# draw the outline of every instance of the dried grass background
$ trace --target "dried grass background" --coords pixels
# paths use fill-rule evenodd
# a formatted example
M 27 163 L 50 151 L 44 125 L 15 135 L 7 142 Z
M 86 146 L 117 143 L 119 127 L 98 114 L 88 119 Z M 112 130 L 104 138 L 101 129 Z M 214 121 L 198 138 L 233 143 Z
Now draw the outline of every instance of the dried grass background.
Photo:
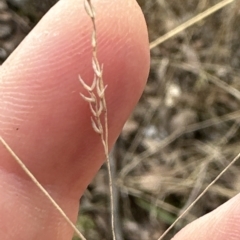
M 116 211 L 115 215 L 117 222 L 117 235 L 119 240 L 153 240 L 158 238 L 176 218 L 201 192 L 239 152 L 240 128 L 240 27 L 240 15 L 238 0 L 151 50 L 151 67 L 149 79 L 143 95 L 133 114 L 126 124 L 111 155 L 113 174 L 116 184 L 114 195 Z M 111 234 L 107 169 L 104 165 L 86 191 L 81 201 L 81 207 L 78 223 L 79 227 L 86 238 L 90 240 L 111 240 Z M 138 0 L 144 13 L 148 26 L 150 42 L 219 2 L 218 0 Z M 237 162 L 207 193 L 175 227 L 164 239 L 169 239 L 186 224 L 211 211 L 235 195 L 240 191 L 240 162 Z M 32 28 L 33 16 L 22 12 L 19 7 L 12 7 L 11 9 L 21 18 L 14 17 L 15 24 L 21 23 Z M 11 43 L 11 38 L 4 38 L 0 43 L 0 48 L 4 49 L 6 42 Z

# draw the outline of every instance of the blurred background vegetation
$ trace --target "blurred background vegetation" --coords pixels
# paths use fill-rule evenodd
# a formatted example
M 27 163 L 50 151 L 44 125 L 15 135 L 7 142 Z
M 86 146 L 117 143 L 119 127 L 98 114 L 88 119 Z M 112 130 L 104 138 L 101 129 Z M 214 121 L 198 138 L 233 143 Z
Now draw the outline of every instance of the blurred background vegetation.
M 148 83 L 140 101 L 133 114 L 126 124 L 111 154 L 113 169 L 113 175 L 116 183 L 114 195 L 116 210 L 118 240 L 147 240 L 157 239 L 177 217 L 225 167 L 240 151 L 239 143 L 240 105 L 240 10 L 238 1 L 234 1 L 226 7 L 155 47 L 151 51 L 151 68 Z M 0 59 L 2 63 L 13 50 L 45 13 L 56 1 L 44 0 L 0 0 Z M 150 43 L 154 40 L 221 1 L 218 0 L 138 0 L 146 19 L 149 32 Z M 77 224 L 87 238 L 97 240 L 111 240 L 107 169 L 103 166 L 81 199 L 81 209 Z M 173 229 L 166 237 L 167 240 L 188 223 L 211 211 L 235 195 L 240 191 L 240 163 L 238 162 L 223 175 L 220 179 Z

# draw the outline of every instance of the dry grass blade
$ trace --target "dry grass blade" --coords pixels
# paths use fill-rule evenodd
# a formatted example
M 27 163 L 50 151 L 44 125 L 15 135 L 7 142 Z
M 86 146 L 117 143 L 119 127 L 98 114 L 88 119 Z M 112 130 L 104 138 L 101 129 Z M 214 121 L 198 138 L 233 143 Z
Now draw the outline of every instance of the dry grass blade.
M 240 152 L 219 174 L 202 192 L 185 210 L 182 213 L 173 223 L 161 236 L 158 240 L 162 240 L 166 235 L 175 225 L 191 208 L 195 205 L 204 194 L 208 191 L 211 186 L 215 184 L 220 177 L 240 158 Z
M 154 154 L 158 153 L 161 151 L 171 143 L 181 136 L 185 134 L 194 132 L 201 129 L 207 128 L 214 125 L 219 125 L 219 124 L 233 120 L 239 119 L 240 111 L 238 111 L 219 117 L 217 117 L 190 125 L 186 128 L 182 128 L 178 130 L 175 131 L 164 139 L 161 143 L 150 150 L 146 150 L 139 154 L 137 158 L 133 158 L 130 164 L 127 165 L 123 167 L 120 173 L 120 178 L 124 178 L 131 171 L 139 164 L 145 159 L 149 158 Z
M 96 133 L 100 135 L 102 144 L 103 144 L 104 152 L 106 158 L 108 171 L 109 181 L 110 200 L 111 210 L 111 217 L 112 235 L 114 240 L 116 239 L 115 229 L 114 210 L 113 189 L 111 169 L 110 161 L 109 157 L 108 140 L 108 124 L 107 107 L 105 97 L 105 91 L 107 86 L 104 85 L 102 74 L 103 72 L 103 67 L 99 63 L 97 55 L 97 39 L 96 34 L 97 36 L 95 17 L 96 17 L 94 9 L 91 0 L 84 0 L 84 4 L 86 12 L 92 20 L 93 29 L 92 38 L 92 66 L 94 73 L 94 78 L 93 82 L 91 86 L 89 86 L 79 77 L 80 82 L 84 88 L 89 93 L 90 97 L 85 96 L 82 94 L 80 94 L 85 101 L 89 103 L 89 106 L 93 116 L 91 119 L 93 129 Z
M 85 240 L 87 240 L 86 239 L 72 222 L 65 213 L 62 209 L 50 195 L 41 184 L 35 177 L 28 169 L 22 161 L 15 153 L 2 137 L 0 135 L 0 141 L 7 150 L 12 156 L 19 165 L 23 170 L 30 178 L 36 185 L 40 190 L 49 200 L 58 211 L 68 223 L 75 232 L 80 239 Z
M 129 195 L 137 203 L 132 211 L 126 207 L 126 211 L 135 214 L 136 210 L 148 212 L 150 224 L 147 228 L 149 235 L 144 239 L 156 239 L 155 231 L 160 239 L 171 239 L 173 235 L 187 224 L 219 206 L 239 192 L 239 162 L 230 168 L 222 169 L 238 154 L 239 130 L 239 66 L 238 41 L 240 32 L 238 30 L 239 14 L 237 10 L 238 1 L 204 1 L 186 1 L 182 3 L 172 0 L 170 1 L 140 1 L 146 18 L 151 40 L 158 39 L 149 45 L 152 50 L 151 69 L 151 75 L 146 89 L 137 110 L 129 122 L 121 139 L 126 146 L 118 145 L 128 151 L 128 155 L 121 166 L 119 180 L 121 189 Z M 163 211 L 160 205 L 158 209 L 155 204 L 155 199 L 161 199 L 177 208 L 174 214 L 169 211 Z M 134 219 L 140 232 L 142 219 L 146 220 L 146 215 L 139 220 Z M 144 203 L 145 205 L 137 205 L 145 196 L 151 196 Z M 166 32 L 165 29 L 172 29 L 178 27 L 159 38 L 161 32 Z M 162 73 L 164 60 L 168 62 L 167 69 Z M 142 235 L 136 231 L 134 237 L 139 240 Z M 171 227 L 161 236 L 166 229 L 166 224 Z M 125 156 L 124 151 L 120 149 L 121 156 Z M 199 147 L 199 142 L 204 143 L 204 147 Z M 162 212 L 167 215 L 167 219 L 162 217 Z M 175 24 L 179 22 L 185 23 L 179 26 Z M 155 47 L 164 42 L 161 48 Z M 190 16 L 196 16 L 187 22 Z M 213 182 L 213 180 L 222 170 L 222 172 Z M 239 155 L 233 161 L 231 165 L 238 159 Z M 158 226 L 152 227 L 156 221 Z M 182 67 L 188 65 L 189 69 Z M 177 185 L 178 180 L 182 183 Z M 211 203 L 210 199 L 215 199 Z
M 150 43 L 150 49 L 152 49 L 174 36 L 183 31 L 189 27 L 193 25 L 207 17 L 211 15 L 215 12 L 221 9 L 227 5 L 235 1 L 236 0 L 224 0 L 203 12 L 192 18 L 186 22 L 180 25 L 174 29 Z

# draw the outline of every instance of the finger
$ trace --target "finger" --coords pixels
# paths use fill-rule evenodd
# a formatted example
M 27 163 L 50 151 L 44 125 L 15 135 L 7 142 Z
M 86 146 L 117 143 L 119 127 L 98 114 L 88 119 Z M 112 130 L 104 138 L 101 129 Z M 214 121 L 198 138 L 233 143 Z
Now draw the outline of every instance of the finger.
M 239 194 L 233 198 L 212 212 L 204 216 L 199 219 L 188 225 L 175 236 L 172 240 L 183 240 L 187 239 L 196 240 L 225 240 L 227 239 L 236 240 L 240 239 L 240 230 L 239 226 L 240 222 L 240 204 L 239 206 L 240 198 L 240 194 Z
M 79 73 L 86 83 L 92 83 L 93 75 L 91 60 L 91 37 L 92 27 L 91 22 L 84 10 L 82 1 L 76 1 L 62 0 L 48 13 L 0 69 L 0 134 L 37 178 L 50 192 L 74 220 L 78 202 L 78 198 L 86 187 L 103 162 L 104 158 L 103 147 L 98 135 L 92 129 L 90 118 L 91 114 L 88 104 L 80 98 L 79 92 L 87 94 L 77 79 Z M 143 89 L 148 74 L 149 62 L 148 40 L 145 23 L 139 8 L 134 0 L 127 1 L 119 0 L 102 0 L 94 2 L 97 14 L 97 31 L 99 60 L 104 66 L 104 81 L 107 86 L 106 96 L 109 125 L 109 146 L 111 147 L 118 136 L 123 125 L 139 98 Z M 25 235 L 22 239 L 38 239 L 37 235 L 27 234 L 40 234 L 43 224 L 47 226 L 44 231 L 45 237 L 41 235 L 40 239 L 65 239 L 71 232 L 65 224 L 23 172 L 4 148 L 0 145 L 0 164 L 1 168 L 0 185 L 5 191 L 0 201 L 9 207 L 0 210 L 1 217 L 10 215 L 13 211 L 17 216 L 11 225 L 16 225 L 25 222 L 31 222 L 31 226 L 23 231 Z M 9 229 L 9 235 L 5 239 L 14 239 L 16 232 Z M 41 218 L 42 224 L 38 224 Z M 18 208 L 23 205 L 23 209 Z

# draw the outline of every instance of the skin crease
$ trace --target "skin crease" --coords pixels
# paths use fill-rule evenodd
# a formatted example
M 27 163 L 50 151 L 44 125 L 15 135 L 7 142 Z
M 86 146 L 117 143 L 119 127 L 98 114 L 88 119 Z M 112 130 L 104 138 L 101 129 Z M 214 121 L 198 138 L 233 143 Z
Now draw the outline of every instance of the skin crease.
M 50 193 L 72 220 L 76 220 L 79 198 L 104 161 L 103 149 L 99 137 L 92 129 L 90 121 L 90 113 L 88 105 L 79 97 L 79 92 L 86 93 L 77 79 L 79 73 L 86 82 L 91 83 L 93 75 L 91 64 L 91 47 L 90 42 L 92 27 L 91 23 L 83 8 L 83 0 L 61 0 L 49 12 L 16 50 L 0 68 L 0 134 L 23 161 L 31 171 Z M 93 2 L 97 12 L 97 22 L 99 45 L 99 61 L 104 64 L 104 80 L 107 85 L 106 98 L 108 106 L 109 126 L 109 146 L 111 147 L 118 136 L 124 123 L 139 99 L 145 85 L 149 69 L 149 52 L 147 31 L 146 26 L 142 13 L 134 0 L 97 0 Z M 64 220 L 15 162 L 6 150 L 0 144 L 0 240 L 32 240 L 49 239 L 64 240 L 71 239 L 72 231 Z M 240 238 L 240 204 L 240 194 L 220 208 L 189 225 L 176 236 L 173 240 L 190 239 L 228 239 L 233 240 Z

